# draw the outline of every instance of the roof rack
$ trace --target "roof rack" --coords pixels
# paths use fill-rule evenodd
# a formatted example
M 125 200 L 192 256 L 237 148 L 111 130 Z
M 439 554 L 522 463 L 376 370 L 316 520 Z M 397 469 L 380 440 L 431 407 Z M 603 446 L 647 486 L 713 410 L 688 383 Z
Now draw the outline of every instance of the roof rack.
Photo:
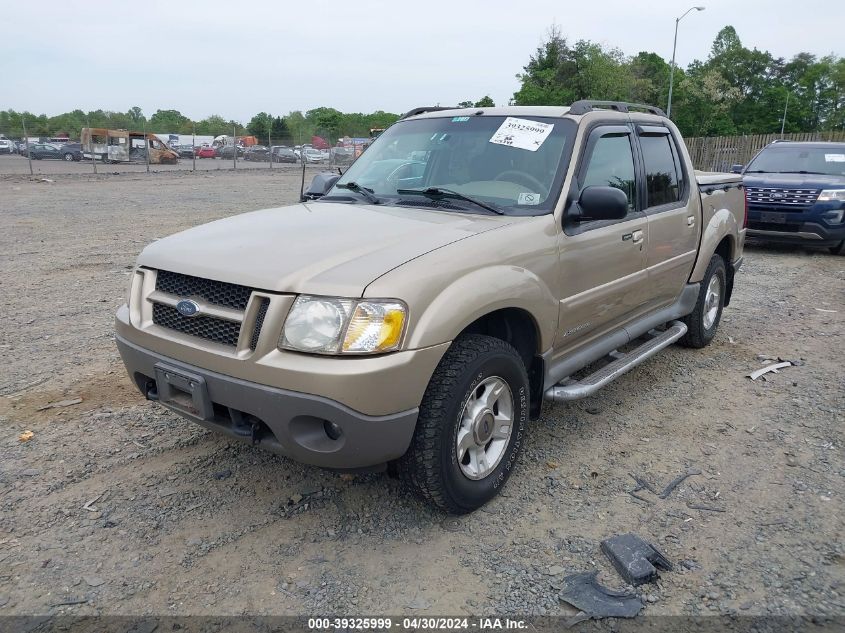
M 410 117 L 429 112 L 433 112 L 437 111 L 457 109 L 457 106 L 425 106 L 421 107 L 418 107 L 411 110 L 400 116 L 399 121 Z
M 648 105 L 615 101 L 585 100 L 579 100 L 570 105 L 569 114 L 578 115 L 582 115 L 597 109 L 608 109 L 624 113 L 634 110 L 646 111 L 646 112 L 660 116 L 666 116 L 663 110 L 657 107 Z

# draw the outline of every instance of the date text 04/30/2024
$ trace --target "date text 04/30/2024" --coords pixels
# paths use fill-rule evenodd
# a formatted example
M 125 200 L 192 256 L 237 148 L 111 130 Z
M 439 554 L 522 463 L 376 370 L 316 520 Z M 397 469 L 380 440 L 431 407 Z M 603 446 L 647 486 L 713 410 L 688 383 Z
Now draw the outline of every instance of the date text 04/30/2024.
M 480 631 L 497 630 L 519 630 L 527 628 L 528 624 L 524 621 L 517 619 L 488 617 L 474 618 L 458 617 L 454 618 L 446 617 L 409 617 L 395 620 L 389 617 L 351 617 L 349 618 L 309 618 L 307 625 L 309 630 L 369 630 L 373 631 L 388 630 L 395 628 L 401 630 L 476 630 Z

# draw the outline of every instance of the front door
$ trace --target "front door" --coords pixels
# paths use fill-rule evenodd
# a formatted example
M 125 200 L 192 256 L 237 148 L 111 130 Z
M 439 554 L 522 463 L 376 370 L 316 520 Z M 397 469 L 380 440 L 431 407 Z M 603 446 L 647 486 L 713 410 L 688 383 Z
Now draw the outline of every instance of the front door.
M 649 235 L 647 219 L 640 209 L 637 172 L 634 159 L 632 131 L 628 126 L 599 126 L 590 132 L 573 186 L 579 191 L 588 186 L 611 186 L 623 190 L 628 197 L 629 207 L 627 216 L 620 220 L 567 223 L 565 214 L 560 250 L 561 299 L 559 325 L 556 345 L 568 348 L 596 337 L 642 313 L 647 296 L 646 259 Z

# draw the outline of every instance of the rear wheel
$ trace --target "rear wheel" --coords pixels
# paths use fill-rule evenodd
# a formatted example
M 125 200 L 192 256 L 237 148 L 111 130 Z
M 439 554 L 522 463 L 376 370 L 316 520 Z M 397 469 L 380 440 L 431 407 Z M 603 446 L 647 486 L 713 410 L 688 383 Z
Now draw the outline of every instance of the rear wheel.
M 529 413 L 529 384 L 524 364 L 515 349 L 505 341 L 484 335 L 469 335 L 457 339 L 444 356 L 434 373 L 424 395 L 414 436 L 409 450 L 399 461 L 400 476 L 413 489 L 424 498 L 450 513 L 461 514 L 475 510 L 497 495 L 511 474 L 523 443 Z
M 835 255 L 845 255 L 845 239 L 837 245 L 830 247 L 830 252 Z
M 74 160 L 74 154 L 70 152 L 66 152 L 63 156 L 63 159 L 68 162 L 70 162 Z
M 708 345 L 715 336 L 722 313 L 727 285 L 725 261 L 720 255 L 713 255 L 701 283 L 698 298 L 693 312 L 683 319 L 688 328 L 687 334 L 678 342 L 682 345 L 694 348 L 702 348 Z

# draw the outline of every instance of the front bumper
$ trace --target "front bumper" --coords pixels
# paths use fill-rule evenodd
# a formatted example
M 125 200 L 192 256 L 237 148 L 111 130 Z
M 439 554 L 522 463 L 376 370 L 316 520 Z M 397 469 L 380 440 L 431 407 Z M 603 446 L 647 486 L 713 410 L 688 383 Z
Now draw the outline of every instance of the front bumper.
M 775 242 L 788 243 L 802 243 L 820 246 L 828 246 L 835 245 L 845 239 L 845 225 L 834 227 L 815 222 L 805 222 L 780 225 L 759 222 L 749 217 L 747 232 L 749 237 Z
M 389 415 L 365 415 L 328 398 L 268 386 L 229 376 L 184 363 L 138 346 L 116 334 L 117 346 L 131 379 L 147 398 L 157 400 L 175 412 L 208 428 L 257 445 L 300 462 L 327 468 L 352 469 L 372 467 L 400 457 L 408 448 L 416 423 L 418 407 Z

